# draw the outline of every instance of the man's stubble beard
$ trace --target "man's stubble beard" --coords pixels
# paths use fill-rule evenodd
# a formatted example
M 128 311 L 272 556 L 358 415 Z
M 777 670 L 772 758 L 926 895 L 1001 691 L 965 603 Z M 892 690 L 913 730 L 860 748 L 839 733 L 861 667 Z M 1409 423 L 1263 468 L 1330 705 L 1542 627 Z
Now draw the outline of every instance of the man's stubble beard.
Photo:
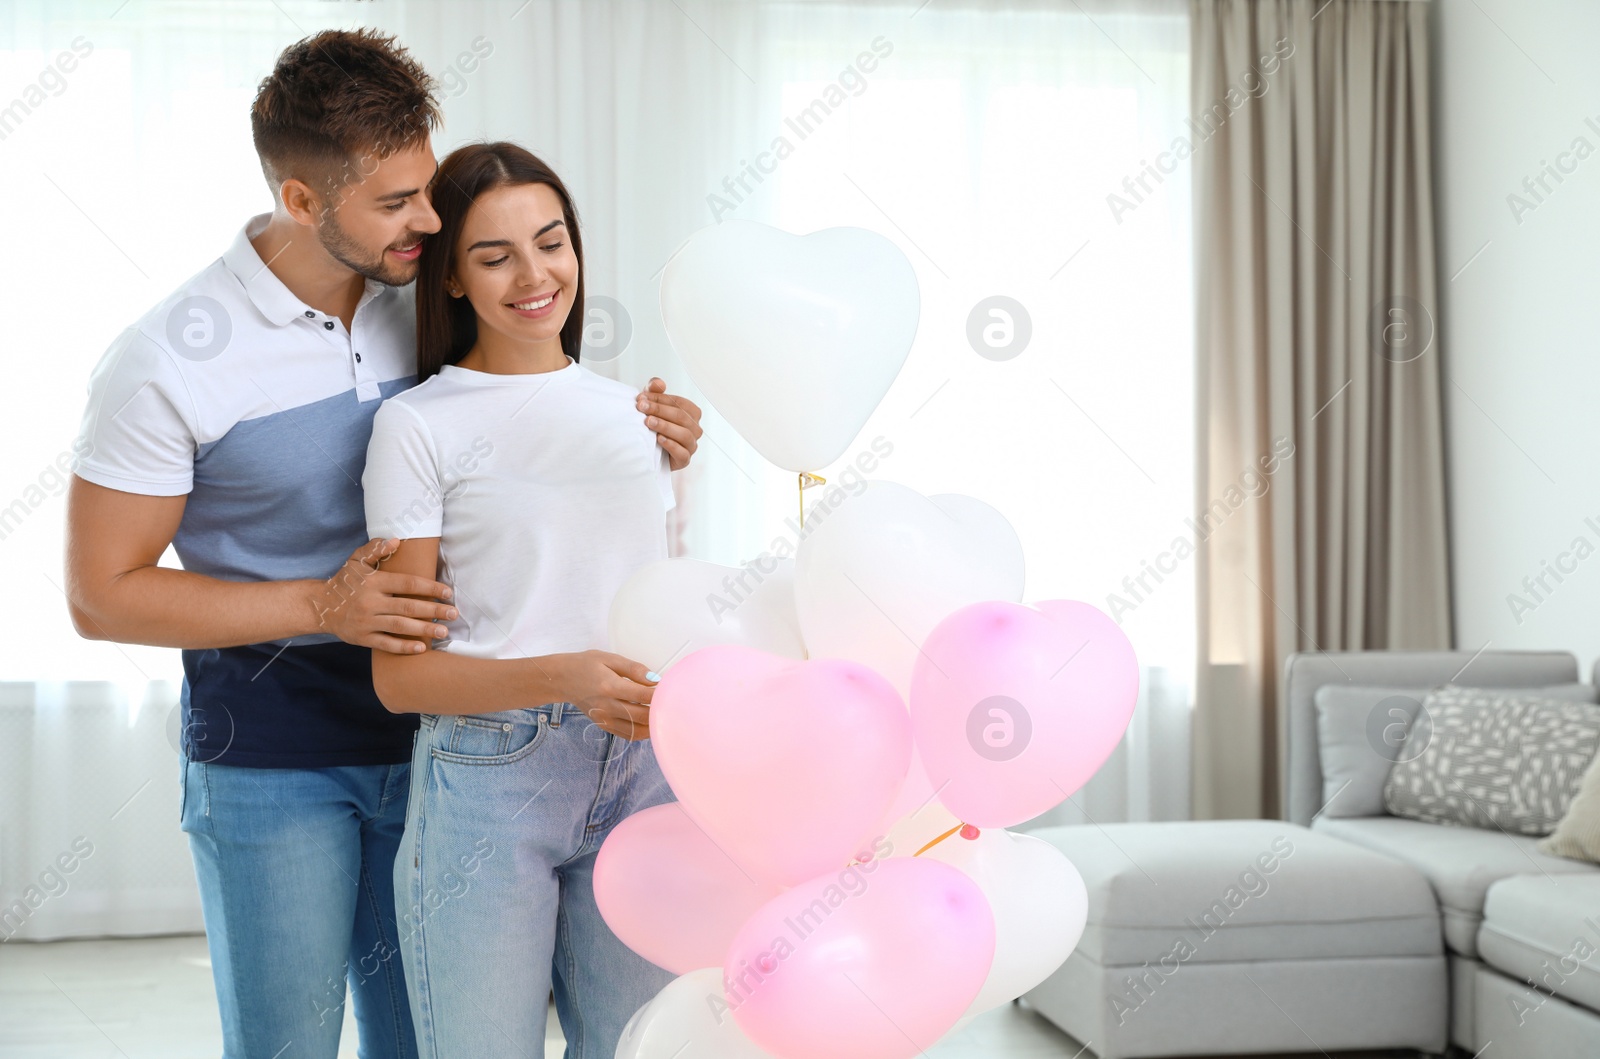
M 384 257 L 387 249 L 379 251 L 375 258 L 367 256 L 366 248 L 350 236 L 338 223 L 334 212 L 328 211 L 323 222 L 316 230 L 319 241 L 323 247 L 335 260 L 363 277 L 394 287 L 401 287 L 413 281 L 419 272 L 420 258 L 398 268 L 389 266 Z

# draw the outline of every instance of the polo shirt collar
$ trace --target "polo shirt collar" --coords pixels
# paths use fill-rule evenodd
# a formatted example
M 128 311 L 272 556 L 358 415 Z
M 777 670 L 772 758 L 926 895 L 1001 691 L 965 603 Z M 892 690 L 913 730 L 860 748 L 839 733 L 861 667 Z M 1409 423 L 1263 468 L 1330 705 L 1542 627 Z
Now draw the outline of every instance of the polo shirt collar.
M 262 231 L 271 218 L 271 214 L 262 214 L 251 218 L 240 230 L 223 256 L 224 265 L 234 274 L 257 309 L 275 326 L 284 326 L 313 310 L 290 291 L 262 260 L 250 240 Z M 387 285 L 368 278 L 359 306 L 363 306 L 388 289 Z

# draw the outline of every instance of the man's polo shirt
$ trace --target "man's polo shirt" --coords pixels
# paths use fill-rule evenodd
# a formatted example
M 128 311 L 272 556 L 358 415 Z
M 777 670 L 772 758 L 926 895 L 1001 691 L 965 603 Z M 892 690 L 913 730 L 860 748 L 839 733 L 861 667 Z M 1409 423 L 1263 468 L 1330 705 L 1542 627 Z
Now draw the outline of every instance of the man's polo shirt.
M 75 473 L 89 482 L 128 493 L 189 497 L 173 545 L 185 569 L 223 580 L 258 582 L 330 577 L 367 538 L 361 481 L 374 414 L 382 401 L 416 382 L 414 298 L 412 292 L 368 280 L 348 333 L 340 320 L 303 304 L 269 269 L 249 242 L 269 217 L 253 217 L 224 254 L 117 337 L 92 374 Z M 308 768 L 408 761 L 417 718 L 388 713 L 372 690 L 370 650 L 317 633 L 284 641 L 218 649 L 183 650 L 184 750 L 192 759 L 225 765 Z

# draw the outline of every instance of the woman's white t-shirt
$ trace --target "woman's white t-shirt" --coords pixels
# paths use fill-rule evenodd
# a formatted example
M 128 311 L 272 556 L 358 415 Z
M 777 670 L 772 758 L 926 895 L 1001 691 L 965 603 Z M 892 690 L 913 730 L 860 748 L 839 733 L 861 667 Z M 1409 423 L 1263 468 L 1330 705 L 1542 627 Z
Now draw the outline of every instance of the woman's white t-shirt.
M 363 479 L 368 530 L 371 537 L 440 538 L 438 579 L 453 586 L 459 617 L 435 646 L 472 657 L 509 658 L 609 648 L 608 612 L 617 590 L 642 565 L 667 557 L 665 514 L 674 504 L 668 459 L 635 403 L 637 392 L 627 385 L 596 374 L 569 357 L 567 367 L 545 373 L 506 375 L 445 366 L 438 375 L 387 400 L 376 413 Z

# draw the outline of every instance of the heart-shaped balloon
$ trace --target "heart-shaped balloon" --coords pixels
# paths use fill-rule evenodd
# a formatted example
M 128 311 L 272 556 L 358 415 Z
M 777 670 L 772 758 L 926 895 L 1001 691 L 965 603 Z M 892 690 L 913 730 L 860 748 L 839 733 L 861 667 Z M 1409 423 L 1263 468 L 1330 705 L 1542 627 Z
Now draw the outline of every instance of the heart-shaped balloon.
M 731 1014 L 724 996 L 723 973 L 721 965 L 703 968 L 674 979 L 630 1018 L 622 1033 L 614 1059 L 770 1059 L 770 1055 L 751 1042 Z
M 982 827 L 1003 827 L 1026 821 L 1065 800 L 1085 783 L 1115 749 L 1129 722 L 1138 694 L 1138 665 L 1132 646 L 1115 621 L 1088 603 L 1050 600 L 1031 606 L 991 601 L 966 606 L 943 620 L 924 641 L 913 671 L 910 702 L 917 746 L 941 802 L 962 820 Z
M 965 495 L 945 494 L 927 497 L 899 483 L 871 480 L 861 492 L 842 501 L 800 541 L 796 557 L 794 600 L 809 657 L 843 657 L 868 665 L 889 680 L 904 697 L 909 692 L 912 668 L 922 642 L 941 620 L 964 605 L 987 600 L 1020 601 L 1024 588 L 1024 558 L 1019 538 L 1005 518 L 991 506 Z
M 806 657 L 793 602 L 793 559 L 765 558 L 738 569 L 690 558 L 672 558 L 649 563 L 637 570 L 618 591 L 611 605 L 609 620 L 611 650 L 663 674 L 678 660 L 701 648 L 718 644 L 737 644 L 796 659 Z
M 890 858 L 856 865 L 807 881 L 775 897 L 756 911 L 735 937 L 724 965 L 726 997 L 735 1018 L 755 1044 L 787 1059 L 907 1059 L 933 1044 L 956 1023 L 983 985 L 994 955 L 994 919 L 980 888 L 957 868 L 924 858 Z
M 662 275 L 660 300 L 663 323 L 675 350 L 709 402 L 753 447 L 774 464 L 792 471 L 820 470 L 838 458 L 863 427 L 901 369 L 915 337 L 921 306 L 916 274 L 904 254 L 888 238 L 863 228 L 839 227 L 798 236 L 753 221 L 728 220 L 695 232 L 670 258 Z
M 881 676 L 858 664 L 838 659 L 796 661 L 741 646 L 719 645 L 694 652 L 664 674 L 652 697 L 651 733 L 658 764 L 686 812 L 717 844 L 759 880 L 787 886 L 847 863 L 860 851 L 906 777 L 911 754 L 911 722 L 901 698 Z
M 1062 965 L 1077 945 L 1087 921 L 1086 883 L 1060 849 L 1038 838 L 989 827 L 972 839 L 952 835 L 920 855 L 954 866 L 978 884 L 993 911 L 996 927 L 995 957 L 985 984 L 966 1011 L 971 1016 L 1017 998 L 1046 979 Z
M 679 803 L 665 803 L 636 812 L 615 826 L 598 851 L 593 874 L 593 892 L 601 915 L 618 938 L 645 959 L 677 974 L 720 964 L 736 931 L 756 908 L 777 894 L 780 888 L 754 880 L 688 817 Z

